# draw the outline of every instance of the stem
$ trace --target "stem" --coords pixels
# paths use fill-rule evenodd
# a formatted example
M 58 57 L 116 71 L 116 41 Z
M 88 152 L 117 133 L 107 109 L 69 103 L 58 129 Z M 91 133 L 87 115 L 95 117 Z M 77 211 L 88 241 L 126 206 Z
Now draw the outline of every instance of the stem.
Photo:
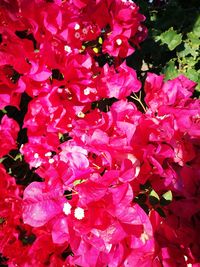
M 139 98 L 134 92 L 133 95 L 135 96 L 130 96 L 131 98 L 139 102 L 145 113 L 147 110 L 141 100 L 141 90 L 139 93 Z
M 7 156 L 14 160 L 16 159 L 14 158 L 9 154 L 7 154 Z

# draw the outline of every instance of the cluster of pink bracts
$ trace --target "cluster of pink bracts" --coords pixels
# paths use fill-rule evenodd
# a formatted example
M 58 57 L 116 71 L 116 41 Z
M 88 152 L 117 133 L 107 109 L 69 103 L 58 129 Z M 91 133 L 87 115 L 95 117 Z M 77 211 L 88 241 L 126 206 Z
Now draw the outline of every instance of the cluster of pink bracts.
M 133 52 L 146 37 L 146 29 L 143 25 L 144 17 L 138 12 L 138 8 L 132 1 L 112 0 L 36 0 L 32 1 L 26 0 L 11 1 L 1 0 L 0 8 L 0 110 L 10 105 L 18 108 L 22 94 L 26 92 L 31 98 L 22 126 L 27 129 L 28 141 L 18 149 L 28 164 L 44 180 L 40 182 L 35 181 L 26 186 L 16 185 L 15 178 L 6 173 L 3 163 L 0 167 L 0 260 L 6 262 L 9 267 L 41 267 L 45 266 L 58 267 L 72 266 L 91 267 L 195 267 L 200 266 L 200 105 L 199 100 L 191 98 L 195 83 L 182 76 L 164 83 L 163 76 L 148 73 L 144 87 L 145 96 L 141 111 L 127 97 L 140 91 L 141 85 L 134 70 L 126 65 L 125 58 Z M 17 138 L 20 128 L 17 122 L 5 114 L 0 123 L 1 158 L 6 157 L 11 149 L 17 149 Z M 170 204 L 162 207 L 153 206 L 147 199 L 148 213 L 135 201 L 139 195 L 147 196 L 153 190 L 159 197 L 168 191 L 174 196 Z M 93 104 L 105 98 L 114 98 L 115 101 L 105 113 Z M 149 188 L 141 189 L 141 185 L 149 184 Z M 66 134 L 69 140 L 60 141 Z M 100 58 L 106 59 L 105 64 L 101 64 Z M 157 208 L 161 209 L 166 217 L 162 216 Z

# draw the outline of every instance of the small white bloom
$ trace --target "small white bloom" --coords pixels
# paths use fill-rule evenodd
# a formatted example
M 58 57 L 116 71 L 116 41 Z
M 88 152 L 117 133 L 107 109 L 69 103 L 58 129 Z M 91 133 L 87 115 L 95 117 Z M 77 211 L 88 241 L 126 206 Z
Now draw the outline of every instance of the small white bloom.
M 67 202 L 68 203 L 64 203 L 63 212 L 67 215 L 69 215 L 71 212 L 71 208 L 72 208 L 70 204 Z
M 81 111 L 80 110 L 77 114 L 78 117 L 80 118 L 84 118 L 85 116 L 85 114 Z
M 122 43 L 122 41 L 119 37 L 116 41 L 117 45 L 121 45 Z
M 37 153 L 35 153 L 34 156 L 35 159 L 38 159 L 39 158 L 39 154 Z
M 80 220 L 84 218 L 84 209 L 83 209 L 79 207 L 77 207 L 74 212 L 74 215 L 76 219 Z
M 72 51 L 70 46 L 66 45 L 65 47 L 64 45 L 64 50 L 67 52 L 71 52 Z
M 90 94 L 90 90 L 91 89 L 87 88 L 85 89 L 84 90 L 84 95 L 89 95 Z
M 45 153 L 45 157 L 50 157 L 52 154 L 52 152 L 48 151 L 50 152 Z
M 54 159 L 52 158 L 50 158 L 49 161 L 50 164 L 54 163 Z
M 74 27 L 75 30 L 79 30 L 80 28 L 80 26 L 77 22 Z

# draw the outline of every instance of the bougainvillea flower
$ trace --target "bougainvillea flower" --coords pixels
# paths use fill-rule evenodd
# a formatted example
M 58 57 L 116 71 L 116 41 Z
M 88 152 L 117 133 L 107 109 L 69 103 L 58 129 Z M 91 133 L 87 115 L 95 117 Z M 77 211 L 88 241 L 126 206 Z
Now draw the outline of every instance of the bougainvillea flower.
M 192 94 L 193 91 L 196 84 L 192 81 L 181 75 L 179 77 L 169 81 L 168 80 L 165 84 L 163 81 L 164 76 L 159 76 L 155 74 L 151 73 L 149 73 L 146 80 L 145 86 L 145 90 L 146 94 L 145 99 L 146 103 L 150 106 L 153 111 L 155 111 L 160 107 L 164 105 L 170 105 L 168 106 L 174 105 L 178 105 L 181 100 L 189 98 Z
M 135 267 L 139 265 L 143 267 L 194 267 L 199 266 L 200 260 L 199 214 L 200 176 L 199 172 L 200 100 L 191 98 L 196 84 L 182 75 L 165 83 L 163 75 L 148 73 L 143 90 L 140 91 L 142 84 L 135 71 L 127 65 L 125 59 L 136 50 L 147 35 L 147 30 L 143 24 L 145 17 L 139 13 L 139 7 L 130 0 L 72 0 L 68 1 L 20 0 L 16 1 L 2 0 L 0 4 L 0 109 L 3 109 L 0 127 L 1 159 L 0 174 L 0 265 L 12 267 L 49 266 L 74 267 Z M 14 120 L 16 114 L 11 113 L 12 105 L 19 109 L 20 116 Z M 21 171 L 26 164 L 26 179 Z M 17 141 L 22 144 L 19 149 Z M 25 103 L 24 99 L 28 99 L 29 103 Z
M 19 126 L 17 122 L 14 120 L 8 117 L 6 116 L 8 115 L 4 115 L 4 116 L 2 119 L 0 126 L 0 138 L 1 148 L 0 157 L 7 154 L 11 149 L 15 149 L 17 147 L 17 143 L 16 143 L 19 130 Z
M 135 71 L 129 67 L 124 63 L 117 68 L 117 72 L 113 69 L 108 67 L 108 65 L 105 65 L 103 69 L 102 76 L 102 77 L 98 82 L 99 89 L 98 90 L 101 95 L 109 98 L 114 97 L 118 99 L 122 99 L 129 95 L 133 92 L 136 92 L 140 90 L 141 86 L 141 82 L 137 79 Z
M 62 207 L 61 203 L 64 201 L 61 199 L 62 193 L 61 189 L 57 188 L 53 191 L 51 192 L 46 191 L 46 187 L 44 183 L 34 182 L 33 182 L 25 189 L 24 194 L 24 208 L 23 217 L 24 223 L 28 224 L 35 227 L 38 227 L 43 225 L 53 218 L 55 216 L 62 212 Z

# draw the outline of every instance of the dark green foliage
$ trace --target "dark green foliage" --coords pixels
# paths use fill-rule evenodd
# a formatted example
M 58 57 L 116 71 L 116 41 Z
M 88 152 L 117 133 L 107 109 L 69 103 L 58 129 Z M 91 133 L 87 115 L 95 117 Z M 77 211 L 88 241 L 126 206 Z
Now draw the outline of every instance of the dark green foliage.
M 64 196 L 65 196 L 67 200 L 71 200 L 72 198 L 72 191 L 68 190 L 65 190 L 64 192 Z
M 18 184 L 27 186 L 29 184 L 34 181 L 38 181 L 40 182 L 44 180 L 39 176 L 39 175 L 35 173 L 34 169 L 30 169 L 29 164 L 26 162 L 25 161 L 23 157 L 19 152 L 18 150 L 11 150 L 7 156 L 6 154 L 3 158 L 2 164 L 3 164 L 7 172 L 8 173 L 12 175 L 16 180 L 17 185 Z
M 165 206 L 169 205 L 172 202 L 173 198 L 171 190 L 166 191 L 168 192 L 163 193 L 159 193 L 154 190 L 151 185 L 150 181 L 148 181 L 144 184 L 140 184 L 140 192 L 134 197 L 133 202 L 134 202 L 140 205 L 140 206 L 147 214 L 152 210 L 154 210 L 158 212 L 160 216 L 165 217 Z
M 198 83 L 195 98 L 200 95 L 200 47 L 200 6 L 198 0 L 188 1 L 168 0 L 170 1 L 155 1 L 151 4 L 143 0 L 137 0 L 135 1 L 140 7 L 141 13 L 146 15 L 146 20 L 145 25 L 147 26 L 149 34 L 147 40 L 145 40 L 141 46 L 141 49 L 137 51 L 127 59 L 128 64 L 136 69 L 140 77 L 143 78 L 147 72 L 154 72 L 158 74 L 163 73 L 166 80 L 174 78 L 179 74 L 183 74 L 192 80 Z

